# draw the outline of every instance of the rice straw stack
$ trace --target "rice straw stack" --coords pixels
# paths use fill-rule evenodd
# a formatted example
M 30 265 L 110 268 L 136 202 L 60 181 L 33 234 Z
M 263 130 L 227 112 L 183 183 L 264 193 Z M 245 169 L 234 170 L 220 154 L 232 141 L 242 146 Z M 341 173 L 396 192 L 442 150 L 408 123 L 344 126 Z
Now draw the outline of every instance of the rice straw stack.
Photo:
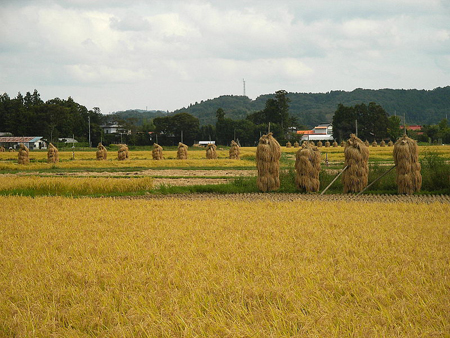
M 24 165 L 29 163 L 29 149 L 22 143 L 21 142 L 19 146 L 18 157 L 18 164 L 24 164 Z
M 263 135 L 259 140 L 256 152 L 256 159 L 258 172 L 257 185 L 258 189 L 263 192 L 271 191 L 279 189 L 280 186 L 279 171 L 280 166 L 279 161 L 281 157 L 281 148 L 278 142 L 272 135 L 272 133 L 268 133 L 267 135 Z
M 239 160 L 240 158 L 240 148 L 238 144 L 233 140 L 231 142 L 231 146 L 229 150 L 229 157 L 230 159 L 234 159 Z
M 369 149 L 356 135 L 352 134 L 347 142 L 344 150 L 345 164 L 347 168 L 342 175 L 342 180 L 344 188 L 344 193 L 352 192 L 354 193 L 359 192 L 367 186 L 368 180 L 368 167 Z
M 216 148 L 217 148 L 215 144 L 209 143 L 206 148 L 206 158 L 209 159 L 217 159 L 217 155 Z
M 59 160 L 58 149 L 51 143 L 49 143 L 47 155 L 48 159 L 48 163 L 54 163 L 59 162 Z
M 155 160 L 162 160 L 163 158 L 162 150 L 164 149 L 159 145 L 160 144 L 154 143 L 152 153 L 152 158 Z
M 119 144 L 118 155 L 118 159 L 119 161 L 123 161 L 129 158 L 129 154 L 127 145 L 123 144 L 121 144 L 120 146 Z
M 422 183 L 421 166 L 418 157 L 419 150 L 416 141 L 405 135 L 394 144 L 393 155 L 396 166 L 398 193 L 401 194 L 412 194 L 415 192 L 420 191 Z
M 308 144 L 304 144 L 300 150 L 296 154 L 296 163 L 295 161 L 296 177 L 295 181 L 298 189 L 303 191 L 310 192 L 318 192 L 320 188 L 319 173 L 320 173 L 321 165 L 320 167 L 321 157 L 320 152 L 317 147 Z
M 107 158 L 107 149 L 101 144 L 103 143 L 99 143 L 97 147 L 96 158 L 98 160 L 106 160 Z
M 187 159 L 188 157 L 188 146 L 180 142 L 179 143 L 177 153 L 177 159 Z

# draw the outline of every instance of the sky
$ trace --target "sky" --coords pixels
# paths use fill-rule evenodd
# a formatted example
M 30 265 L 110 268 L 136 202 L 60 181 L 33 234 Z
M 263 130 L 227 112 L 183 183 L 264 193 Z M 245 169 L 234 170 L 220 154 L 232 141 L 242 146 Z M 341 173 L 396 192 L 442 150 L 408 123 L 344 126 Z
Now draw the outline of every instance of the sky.
M 72 98 L 89 109 L 98 106 L 103 114 L 130 109 L 141 109 L 171 111 L 224 95 L 243 95 L 245 82 L 245 94 L 251 99 L 280 90 L 291 92 L 328 92 L 332 90 L 350 91 L 357 88 L 432 89 L 450 85 L 450 0 L 191 0 L 0 0 L 0 93 L 6 93 L 11 97 L 36 89 L 44 101 L 58 97 L 62 99 Z

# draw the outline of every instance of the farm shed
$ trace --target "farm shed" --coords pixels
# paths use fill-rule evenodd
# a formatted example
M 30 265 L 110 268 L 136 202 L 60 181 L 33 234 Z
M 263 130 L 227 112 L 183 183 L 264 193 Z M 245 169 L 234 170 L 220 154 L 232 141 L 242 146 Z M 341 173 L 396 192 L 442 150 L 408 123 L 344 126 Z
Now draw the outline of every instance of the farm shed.
M 41 138 L 43 137 L 29 136 L 25 136 L 21 137 L 0 137 L 0 146 L 4 146 L 7 150 L 9 148 L 18 149 L 20 143 L 23 143 L 27 148 L 31 150 L 36 149 L 46 149 L 46 142 Z

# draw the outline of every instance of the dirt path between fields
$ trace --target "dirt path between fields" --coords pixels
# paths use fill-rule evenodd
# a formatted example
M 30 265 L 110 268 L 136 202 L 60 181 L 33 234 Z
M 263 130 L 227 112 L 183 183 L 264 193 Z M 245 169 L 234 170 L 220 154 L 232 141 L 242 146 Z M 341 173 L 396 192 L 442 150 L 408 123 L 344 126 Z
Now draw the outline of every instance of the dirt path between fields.
M 89 171 L 81 172 L 68 172 L 48 173 L 26 172 L 21 172 L 17 174 L 6 174 L 6 176 L 29 176 L 33 175 L 46 176 L 69 177 L 120 177 L 147 176 L 154 177 L 154 186 L 166 185 L 175 186 L 201 185 L 220 184 L 224 184 L 237 177 L 251 177 L 257 175 L 257 171 L 252 169 L 253 170 L 194 170 L 172 169 L 147 169 L 147 170 L 128 172 L 93 172 Z

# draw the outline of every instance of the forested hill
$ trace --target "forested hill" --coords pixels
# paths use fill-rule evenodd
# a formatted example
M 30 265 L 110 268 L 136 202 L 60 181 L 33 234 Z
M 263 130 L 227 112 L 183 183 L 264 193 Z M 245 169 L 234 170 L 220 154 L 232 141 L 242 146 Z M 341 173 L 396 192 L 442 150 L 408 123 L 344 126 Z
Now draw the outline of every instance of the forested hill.
M 125 120 L 129 119 L 134 120 L 134 125 L 140 126 L 147 121 L 151 120 L 156 117 L 166 116 L 169 113 L 167 112 L 153 110 L 147 111 L 149 110 L 131 109 L 133 110 L 120 111 L 114 112 L 107 117 L 109 121 Z
M 433 90 L 424 90 L 382 89 L 378 90 L 362 89 L 356 89 L 350 92 L 342 91 L 333 91 L 326 93 L 287 93 L 290 100 L 290 114 L 298 117 L 298 123 L 311 127 L 321 122 L 330 122 L 339 103 L 349 106 L 364 103 L 375 102 L 380 105 L 391 115 L 396 114 L 402 116 L 406 114 L 407 124 L 436 124 L 450 113 L 450 86 L 442 88 L 437 88 Z M 266 99 L 273 98 L 275 94 L 266 94 L 252 100 L 245 96 L 223 96 L 193 104 L 188 107 L 174 111 L 173 114 L 186 112 L 199 118 L 201 124 L 215 124 L 217 119 L 215 114 L 218 108 L 224 109 L 227 118 L 235 119 L 244 119 L 247 114 L 264 109 Z

